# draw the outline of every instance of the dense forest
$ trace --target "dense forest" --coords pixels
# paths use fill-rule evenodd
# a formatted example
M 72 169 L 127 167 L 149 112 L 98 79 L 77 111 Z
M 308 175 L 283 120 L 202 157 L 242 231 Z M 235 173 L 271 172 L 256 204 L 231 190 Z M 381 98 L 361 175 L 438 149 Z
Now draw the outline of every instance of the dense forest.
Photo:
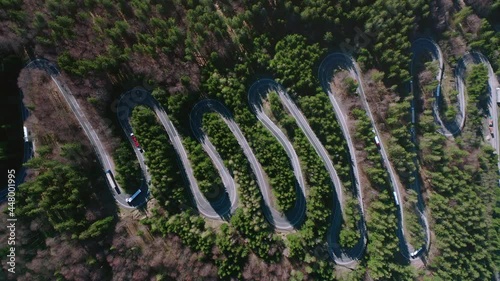
M 22 156 L 21 97 L 31 116 L 25 121 L 37 146 L 35 157 L 26 162 L 27 178 L 16 193 L 17 239 L 17 274 L 7 273 L 8 231 L 0 228 L 1 280 L 391 280 L 493 280 L 500 269 L 500 195 L 497 154 L 488 141 L 488 70 L 481 64 L 471 64 L 466 70 L 466 125 L 458 135 L 447 137 L 439 133 L 433 110 L 437 68 L 425 55 L 415 60 L 417 73 L 411 71 L 411 42 L 420 37 L 431 38 L 441 46 L 446 63 L 442 89 L 447 104 L 457 103 L 454 72 L 461 57 L 469 51 L 481 52 L 500 76 L 500 0 L 463 1 L 439 0 L 239 1 L 177 0 L 0 0 L 0 57 L 2 82 L 17 79 L 17 87 L 3 84 L 0 107 L 0 163 L 18 166 Z M 412 210 L 416 209 L 417 195 L 408 187 L 420 181 L 432 237 L 430 246 L 420 259 L 410 261 L 400 252 L 398 213 L 387 171 L 374 137 L 374 128 L 364 108 L 357 108 L 349 113 L 356 146 L 362 150 L 360 166 L 367 178 L 362 187 L 368 242 L 359 260 L 347 266 L 335 264 L 330 251 L 331 219 L 342 210 L 334 209 L 335 188 L 318 154 L 274 92 L 267 95 L 268 113 L 290 140 L 299 158 L 307 187 L 305 220 L 292 232 L 277 232 L 265 214 L 264 202 L 255 173 L 239 143 L 219 113 L 204 113 L 202 128 L 215 147 L 236 184 L 239 203 L 235 212 L 224 221 L 205 219 L 197 209 L 177 151 L 152 108 L 141 106 L 134 107 L 129 122 L 141 144 L 151 178 L 149 202 L 134 211 L 117 206 L 89 141 L 47 73 L 32 69 L 20 70 L 23 62 L 42 57 L 57 63 L 64 79 L 98 131 L 107 131 L 103 139 L 114 160 L 117 181 L 128 193 L 136 189 L 143 176 L 134 152 L 116 119 L 116 102 L 123 92 L 137 86 L 147 89 L 168 114 L 181 137 L 201 192 L 207 197 L 224 188 L 220 174 L 190 128 L 190 111 L 199 100 L 213 98 L 228 108 L 271 183 L 274 206 L 281 214 L 293 209 L 296 199 L 295 180 L 290 159 L 281 145 L 257 119 L 248 104 L 248 90 L 259 78 L 271 78 L 282 84 L 325 147 L 341 181 L 347 198 L 338 243 L 345 248 L 354 247 L 360 238 L 361 214 L 355 197 L 349 151 L 327 93 L 321 88 L 318 69 L 323 58 L 332 51 L 350 54 L 359 64 L 365 91 L 394 168 L 404 189 L 407 235 L 412 244 L 423 244 L 425 238 Z M 355 96 L 359 85 L 350 77 L 343 82 L 349 94 Z M 458 111 L 451 105 L 438 113 L 450 122 Z M 415 103 L 416 123 L 412 123 L 411 111 Z M 416 93 L 408 90 L 411 79 Z

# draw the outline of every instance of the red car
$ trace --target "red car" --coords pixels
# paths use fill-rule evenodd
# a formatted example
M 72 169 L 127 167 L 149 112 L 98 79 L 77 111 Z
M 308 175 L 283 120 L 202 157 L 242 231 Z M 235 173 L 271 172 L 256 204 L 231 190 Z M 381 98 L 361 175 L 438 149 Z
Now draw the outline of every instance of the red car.
M 130 135 L 133 142 L 136 147 L 139 148 L 140 146 L 134 134 L 132 132 Z

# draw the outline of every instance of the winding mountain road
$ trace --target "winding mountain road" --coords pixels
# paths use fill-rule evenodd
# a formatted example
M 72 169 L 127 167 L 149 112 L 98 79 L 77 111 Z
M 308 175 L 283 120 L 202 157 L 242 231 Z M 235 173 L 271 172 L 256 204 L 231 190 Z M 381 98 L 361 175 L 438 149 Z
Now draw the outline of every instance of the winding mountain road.
M 50 62 L 44 59 L 35 59 L 29 63 L 26 67 L 31 68 L 35 68 L 43 70 L 49 74 L 52 80 L 56 85 L 59 91 L 69 106 L 80 125 L 89 139 L 91 144 L 95 151 L 98 159 L 104 171 L 111 170 L 114 176 L 116 174 L 115 166 L 109 153 L 105 148 L 95 129 L 93 127 L 87 118 L 84 112 L 79 105 L 79 104 L 69 89 L 63 82 L 59 80 L 60 73 L 56 66 Z M 108 183 L 108 188 L 118 204 L 125 208 L 133 208 L 141 205 L 145 203 L 149 194 L 147 186 L 140 187 L 145 189 L 143 191 L 133 202 L 133 207 L 126 202 L 126 199 L 131 196 L 122 192 L 119 195 Z
M 270 195 L 272 189 L 266 179 L 265 173 L 261 165 L 258 161 L 245 137 L 239 127 L 235 122 L 231 112 L 221 103 L 215 100 L 205 99 L 197 103 L 192 110 L 191 116 L 199 116 L 196 118 L 192 118 L 193 128 L 199 128 L 203 127 L 201 123 L 203 114 L 210 112 L 218 113 L 229 128 L 238 142 L 248 160 L 251 167 L 256 177 L 259 188 L 264 200 L 264 214 L 266 218 L 277 230 L 284 231 L 291 231 L 302 221 L 299 215 L 290 220 L 280 212 L 273 208 Z M 192 132 L 199 135 L 200 131 L 197 129 Z M 198 138 L 203 136 L 197 136 Z
M 451 136 L 460 133 L 464 126 L 466 117 L 465 77 L 468 65 L 473 64 L 481 64 L 485 65 L 488 71 L 488 82 L 490 97 L 488 104 L 488 110 L 493 122 L 493 135 L 488 139 L 499 156 L 500 154 L 499 131 L 497 103 L 498 99 L 496 91 L 496 88 L 500 86 L 492 67 L 487 58 L 479 52 L 468 52 L 459 60 L 455 69 L 456 87 L 458 94 L 459 108 L 460 110 L 457 114 L 456 122 L 460 125 L 452 132 L 445 132 L 445 128 L 439 120 L 435 120 L 442 128 L 438 131 L 446 136 Z M 443 61 L 440 48 L 435 42 L 427 38 L 419 38 L 412 43 L 412 50 L 413 54 L 411 70 L 415 74 L 414 61 L 423 52 L 430 53 L 433 60 L 438 60 L 440 69 L 436 78 L 438 81 L 438 87 L 436 90 L 437 96 L 439 96 L 441 85 L 443 65 Z M 433 106 L 434 116 L 439 115 L 439 109 L 435 102 Z M 412 74 L 412 79 L 419 79 Z M 414 92 L 412 82 L 412 92 Z M 500 171 L 500 161 L 498 165 Z
M 482 54 L 476 53 L 467 53 L 459 60 L 455 69 L 456 87 L 458 94 L 458 111 L 455 120 L 452 122 L 444 123 L 440 117 L 439 110 L 440 101 L 443 99 L 442 90 L 442 82 L 444 70 L 444 63 L 442 53 L 439 47 L 435 42 L 428 38 L 419 38 L 412 43 L 411 50 L 413 54 L 412 58 L 410 71 L 412 79 L 411 82 L 411 91 L 414 96 L 414 100 L 418 98 L 414 86 L 413 80 L 418 80 L 415 60 L 424 54 L 429 54 L 433 61 L 438 61 L 438 71 L 436 77 L 438 85 L 434 93 L 435 100 L 432 105 L 434 120 L 439 127 L 437 131 L 447 137 L 452 137 L 460 134 L 465 125 L 466 115 L 465 77 L 467 70 L 467 65 L 471 63 L 483 63 L 488 67 L 489 75 L 490 97 L 489 106 L 494 125 L 494 136 L 490 140 L 498 155 L 499 154 L 498 137 L 498 117 L 496 107 L 496 93 L 495 88 L 498 82 L 492 69 L 488 61 Z M 421 214 L 421 218 L 426 226 L 426 242 L 425 249 L 428 250 L 430 246 L 430 231 L 423 199 L 421 196 L 418 173 L 415 177 L 416 181 L 414 190 L 419 194 L 418 201 L 418 207 Z M 414 124 L 416 122 L 415 111 L 415 103 L 413 100 L 412 105 L 412 118 Z M 417 139 L 415 129 L 412 129 L 412 140 L 416 145 Z M 500 171 L 500 161 L 498 165 Z
M 380 143 L 380 148 L 379 150 L 388 173 L 391 185 L 392 186 L 396 197 L 395 199 L 398 210 L 398 234 L 401 254 L 411 260 L 416 259 L 417 256 L 410 257 L 410 253 L 414 252 L 412 246 L 407 242 L 404 234 L 405 224 L 403 207 L 401 203 L 403 203 L 399 181 L 385 148 L 384 141 L 379 132 L 364 91 L 363 82 L 361 78 L 359 67 L 356 63 L 353 58 L 346 54 L 342 53 L 333 53 L 326 57 L 322 63 L 319 70 L 319 76 L 323 89 L 329 93 L 330 99 L 338 117 L 343 115 L 341 110 L 335 97 L 335 93 L 331 93 L 330 85 L 335 69 L 340 68 L 348 71 L 351 76 L 358 82 L 358 92 L 365 110 L 372 124 L 375 134 L 378 138 Z M 346 137 L 350 150 L 354 148 L 344 117 L 339 117 L 340 123 Z
M 363 202 L 363 195 L 362 188 L 360 184 L 360 179 L 358 161 L 354 144 L 347 122 L 346 117 L 340 106 L 340 101 L 336 94 L 332 92 L 331 83 L 336 69 L 341 68 L 346 68 L 349 64 L 348 57 L 341 53 L 332 53 L 323 59 L 318 70 L 318 75 L 323 91 L 327 94 L 332 105 L 336 116 L 339 123 L 349 149 L 350 161 L 352 165 L 352 181 L 355 185 L 359 208 L 362 215 L 359 228 L 362 233 L 360 242 L 351 251 L 351 255 L 357 259 L 361 258 L 362 255 L 367 243 L 367 238 L 365 218 L 365 212 Z
M 328 153 L 310 126 L 307 120 L 291 98 L 283 87 L 272 79 L 261 79 L 256 82 L 250 87 L 249 94 L 249 100 L 250 104 L 258 114 L 258 118 L 263 120 L 268 123 L 270 122 L 269 118 L 262 112 L 261 99 L 258 98 L 265 96 L 272 91 L 276 92 L 282 103 L 295 120 L 297 124 L 314 148 L 316 152 L 323 162 L 335 189 L 336 194 L 333 204 L 335 207 L 333 212 L 332 221 L 327 238 L 330 251 L 336 263 L 342 265 L 347 265 L 356 261 L 363 254 L 366 236 L 363 228 L 361 225 L 362 238 L 358 244 L 353 249 L 345 250 L 340 247 L 339 241 L 339 237 L 344 209 L 344 202 L 342 184 L 330 158 Z
M 272 89 L 268 83 L 262 83 L 263 80 L 259 80 L 250 87 L 248 91 L 248 99 L 250 106 L 260 122 L 269 130 L 274 137 L 278 140 L 285 150 L 291 162 L 297 182 L 296 189 L 296 193 L 297 195 L 295 204 L 293 208 L 287 212 L 287 218 L 288 218 L 295 222 L 302 222 L 305 217 L 306 205 L 305 198 L 306 190 L 305 188 L 306 184 L 303 175 L 299 159 L 293 146 L 282 131 L 263 111 L 263 100 Z
M 429 54 L 434 61 L 438 61 L 439 69 L 435 79 L 438 81 L 438 86 L 434 92 L 436 101 L 432 102 L 434 119 L 439 127 L 438 132 L 448 137 L 451 137 L 460 134 L 465 124 L 466 116 L 465 77 L 468 64 L 484 64 L 488 70 L 488 80 L 490 95 L 490 100 L 488 101 L 489 113 L 493 121 L 493 127 L 494 131 L 493 136 L 489 139 L 498 156 L 500 155 L 498 139 L 498 118 L 496 88 L 499 84 L 495 74 L 489 62 L 486 57 L 479 53 L 467 53 L 459 60 L 455 69 L 456 87 L 458 94 L 458 104 L 459 110 L 456 116 L 455 121 L 447 124 L 444 123 L 439 116 L 439 100 L 442 99 L 441 88 L 443 74 L 444 64 L 441 51 L 438 45 L 430 39 L 426 38 L 419 38 L 412 43 L 411 49 L 413 54 L 411 65 L 411 91 L 417 100 L 417 94 L 414 88 L 413 80 L 418 79 L 415 67 L 416 67 L 415 60 L 425 53 Z M 423 200 L 419 195 L 418 206 L 426 227 L 426 243 L 425 247 L 428 251 L 430 244 L 430 232 L 427 219 L 426 218 Z M 419 177 L 416 176 L 416 192 L 420 195 L 420 190 Z M 415 102 L 412 102 L 412 119 L 415 123 Z M 412 141 L 416 144 L 416 133 L 414 129 L 412 131 Z M 500 172 L 500 161 L 497 166 Z
M 231 212 L 232 204 L 227 204 L 227 196 L 221 196 L 222 199 L 215 202 L 209 202 L 200 190 L 194 174 L 194 172 L 181 139 L 176 129 L 163 108 L 145 89 L 140 88 L 136 88 L 124 94 L 120 100 L 120 104 L 126 104 L 122 107 L 118 107 L 119 120 L 126 131 L 130 126 L 128 123 L 128 119 L 131 113 L 131 109 L 138 105 L 144 105 L 150 107 L 155 113 L 166 131 L 180 161 L 181 166 L 183 167 L 185 176 L 189 185 L 195 204 L 201 214 L 208 218 L 218 220 L 228 218 Z M 233 194 L 233 201 L 235 197 Z
M 203 148 L 207 153 L 210 158 L 218 171 L 229 196 L 231 203 L 230 212 L 232 215 L 238 206 L 238 198 L 236 190 L 236 185 L 233 177 L 225 165 L 220 155 L 217 151 L 215 147 L 210 140 L 206 135 L 202 128 L 202 118 L 205 111 L 201 108 L 195 106 L 192 110 L 190 114 L 190 126 L 194 136 L 201 144 Z
M 488 72 L 488 83 L 489 93 L 488 110 L 490 115 L 493 122 L 493 136 L 489 139 L 490 143 L 493 147 L 497 153 L 497 155 L 500 155 L 499 136 L 499 131 L 497 103 L 498 99 L 496 89 L 500 84 L 496 77 L 496 75 L 490 63 L 486 57 L 480 53 L 476 52 L 467 53 L 463 56 L 461 61 L 463 65 L 463 71 L 460 71 L 461 75 L 460 76 L 465 75 L 466 71 L 468 65 L 473 64 L 483 64 L 487 68 Z M 462 76 L 461 80 L 464 88 L 465 88 L 465 84 L 462 82 L 465 80 Z M 499 171 L 500 169 L 500 161 L 499 163 Z
M 139 187 L 142 191 L 133 202 L 127 204 L 126 199 L 131 196 L 122 192 L 118 193 L 108 185 L 111 193 L 118 204 L 125 208 L 136 208 L 146 203 L 149 196 L 148 182 L 152 179 L 145 164 L 145 157 L 135 147 L 131 139 L 128 137 L 132 131 L 129 121 L 132 109 L 136 106 L 140 104 L 148 106 L 153 109 L 167 132 L 182 165 L 197 207 L 200 213 L 208 218 L 215 219 L 220 219 L 228 216 L 235 208 L 235 204 L 229 204 L 223 195 L 216 202 L 208 202 L 199 189 L 191 166 L 181 140 L 176 130 L 165 111 L 151 95 L 145 89 L 137 88 L 123 94 L 120 98 L 117 105 L 117 113 L 119 122 L 135 152 L 143 172 L 143 177 L 142 185 Z M 48 61 L 43 59 L 37 59 L 30 62 L 26 67 L 42 69 L 48 73 L 74 114 L 85 133 L 88 137 L 95 151 L 104 171 L 111 170 L 114 176 L 116 174 L 115 167 L 111 156 L 105 148 L 96 131 L 92 126 L 83 111 L 67 86 L 57 78 L 61 74 L 55 65 Z M 235 202 L 236 196 L 235 192 L 231 192 L 232 202 Z M 227 190 L 235 190 L 230 188 Z
M 443 122 L 440 116 L 439 110 L 439 106 L 443 99 L 442 92 L 442 81 L 444 73 L 444 62 L 441 50 L 435 42 L 427 38 L 419 38 L 412 43 L 411 52 L 413 53 L 411 65 L 411 76 L 413 77 L 415 70 L 415 59 L 424 53 L 431 55 L 433 61 L 438 61 L 438 70 L 436 74 L 436 80 L 438 81 L 438 85 L 434 93 L 434 97 L 435 99 L 432 104 L 433 110 L 434 120 L 439 127 L 438 132 L 448 137 L 454 136 L 460 133 L 463 128 L 465 123 L 466 105 L 465 93 L 464 89 L 465 89 L 463 76 L 465 72 L 465 65 L 463 62 L 459 63 L 456 69 L 457 85 L 459 110 L 454 121 L 452 122 Z
M 190 124 L 192 132 L 209 156 L 220 175 L 225 188 L 224 194 L 215 201 L 209 201 L 200 190 L 191 165 L 179 134 L 163 108 L 145 89 L 135 88 L 123 94 L 117 103 L 117 113 L 119 122 L 127 137 L 132 131 L 130 120 L 132 109 L 139 105 L 145 105 L 152 109 L 165 129 L 175 150 L 192 194 L 194 202 L 200 213 L 207 218 L 219 220 L 229 218 L 238 206 L 238 197 L 234 178 L 203 129 L 202 122 L 204 113 L 214 112 L 220 115 L 238 142 L 249 162 L 255 176 L 264 201 L 264 216 L 279 231 L 290 231 L 297 228 L 304 220 L 306 207 L 305 194 L 305 182 L 299 159 L 292 145 L 280 128 L 263 112 L 262 100 L 271 91 L 276 92 L 285 108 L 293 117 L 323 162 L 335 189 L 334 212 L 328 238 L 328 243 L 335 262 L 342 265 L 353 263 L 363 255 L 367 242 L 364 207 L 359 173 L 358 160 L 345 115 L 340 106 L 338 97 L 332 91 L 330 85 L 336 69 L 346 69 L 358 83 L 358 92 L 362 103 L 380 143 L 380 154 L 387 170 L 398 210 L 398 235 L 401 253 L 411 261 L 415 260 L 430 248 L 430 233 L 425 206 L 421 192 L 418 171 L 414 172 L 416 180 L 412 187 L 417 193 L 420 218 L 426 233 L 426 244 L 416 251 L 406 240 L 404 233 L 405 223 L 400 183 L 385 148 L 384 143 L 365 95 L 360 68 L 351 56 L 341 53 L 332 53 L 324 59 L 319 68 L 319 77 L 323 90 L 327 93 L 347 142 L 352 166 L 352 177 L 362 217 L 359 224 L 361 239 L 353 249 L 341 249 L 338 241 L 344 209 L 344 201 L 342 184 L 327 152 L 310 126 L 307 120 L 283 87 L 272 79 L 259 79 L 248 90 L 248 100 L 251 108 L 261 123 L 268 129 L 284 148 L 291 162 L 297 182 L 296 188 L 297 198 L 294 207 L 285 214 L 272 207 L 271 188 L 262 167 L 229 110 L 221 103 L 215 100 L 206 99 L 199 102 L 194 106 L 190 114 Z M 483 64 L 487 66 L 489 78 L 488 82 L 490 93 L 489 112 L 494 124 L 494 137 L 490 138 L 491 144 L 500 156 L 500 152 L 496 88 L 500 85 L 487 59 L 481 53 L 467 53 L 459 62 L 455 71 L 458 94 L 459 111 L 454 121 L 445 123 L 439 116 L 439 101 L 442 97 L 441 92 L 444 65 L 442 53 L 437 44 L 426 38 L 421 38 L 414 41 L 411 48 L 413 55 L 411 65 L 412 82 L 416 77 L 415 59 L 427 52 L 438 65 L 436 77 L 438 85 L 434 93 L 436 100 L 432 105 L 434 118 L 439 127 L 438 132 L 448 137 L 455 136 L 460 133 L 465 123 L 466 105 L 464 77 L 469 64 Z M 41 69 L 48 73 L 74 114 L 91 143 L 104 171 L 110 170 L 116 175 L 115 167 L 110 154 L 106 150 L 98 135 L 69 89 L 59 78 L 60 73 L 55 65 L 44 59 L 35 59 L 25 67 Z M 144 155 L 135 149 L 132 140 L 128 138 L 133 147 L 143 172 L 142 194 L 130 205 L 125 201 L 130 195 L 117 192 L 108 186 L 117 203 L 125 208 L 135 208 L 147 202 L 151 177 L 146 166 Z M 32 150 L 25 145 L 25 162 L 28 158 Z M 415 102 L 412 102 L 412 119 L 415 124 Z M 412 142 L 417 142 L 415 129 L 411 129 Z M 416 95 L 412 84 L 411 92 Z M 24 168 L 19 172 L 24 175 Z

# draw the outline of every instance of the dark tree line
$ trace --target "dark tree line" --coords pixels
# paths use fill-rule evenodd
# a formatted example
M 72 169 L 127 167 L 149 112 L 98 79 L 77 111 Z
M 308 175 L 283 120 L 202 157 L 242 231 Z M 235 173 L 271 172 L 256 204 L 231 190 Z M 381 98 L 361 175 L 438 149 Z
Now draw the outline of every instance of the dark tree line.
M 113 158 L 115 161 L 117 174 L 115 176 L 116 181 L 118 182 L 119 186 L 123 188 L 127 193 L 132 194 L 140 187 L 142 178 L 142 171 L 136 156 L 133 150 L 137 148 L 131 146 L 130 142 L 126 141 L 122 141 L 119 147 L 114 151 Z

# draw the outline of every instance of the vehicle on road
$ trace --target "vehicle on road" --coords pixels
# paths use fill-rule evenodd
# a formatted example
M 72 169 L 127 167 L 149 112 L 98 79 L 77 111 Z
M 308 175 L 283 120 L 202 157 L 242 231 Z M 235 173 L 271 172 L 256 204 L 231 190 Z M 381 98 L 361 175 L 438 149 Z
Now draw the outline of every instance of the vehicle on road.
M 496 90 L 497 99 L 497 103 L 500 104 L 500 87 L 497 87 Z
M 372 129 L 372 131 L 375 135 L 374 139 L 375 141 L 375 143 L 378 149 L 379 148 L 380 150 L 380 141 L 377 135 L 376 134 L 375 129 Z
M 138 143 L 137 139 L 133 133 L 130 134 L 130 135 L 133 142 L 136 147 L 140 147 L 139 143 Z
M 29 140 L 28 136 L 29 138 L 27 127 L 23 126 L 24 137 L 24 141 L 26 142 L 30 141 Z
M 395 199 L 396 205 L 399 205 L 399 202 L 398 197 L 395 191 L 393 193 Z
M 491 137 L 494 137 L 494 130 L 493 125 L 494 127 L 493 123 L 493 120 L 491 116 L 489 116 L 489 129 Z
M 132 140 L 134 144 L 141 153 L 143 153 L 144 152 L 139 143 L 137 139 L 133 133 L 130 134 Z
M 421 251 L 423 251 L 424 248 L 419 248 L 421 249 L 416 250 L 410 254 L 411 259 L 412 258 L 415 258 L 419 255 Z
M 378 136 L 376 136 L 374 137 L 375 143 L 379 149 L 380 147 L 380 142 Z
M 132 196 L 126 199 L 127 204 L 128 203 L 131 203 L 141 192 L 143 190 L 139 189 L 132 195 Z
M 106 176 L 109 184 L 119 195 L 121 193 L 116 183 L 113 175 L 111 171 L 109 170 L 107 170 L 106 172 Z

